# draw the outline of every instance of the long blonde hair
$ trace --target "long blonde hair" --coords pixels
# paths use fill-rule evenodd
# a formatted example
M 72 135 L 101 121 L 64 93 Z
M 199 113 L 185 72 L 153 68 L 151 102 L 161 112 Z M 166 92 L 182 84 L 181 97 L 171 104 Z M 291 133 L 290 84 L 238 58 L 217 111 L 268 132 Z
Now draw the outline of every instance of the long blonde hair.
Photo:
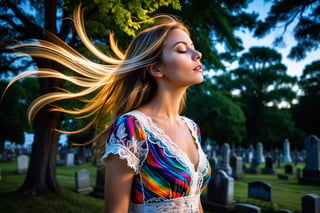
M 171 30 L 178 28 L 183 30 L 189 34 L 188 28 L 179 20 L 175 17 L 167 15 L 162 15 L 152 18 L 157 24 L 140 32 L 130 43 L 125 53 L 122 53 L 118 47 L 113 34 L 110 34 L 110 48 L 116 57 L 105 54 L 98 50 L 88 38 L 84 28 L 83 17 L 83 10 L 78 6 L 74 12 L 74 22 L 77 33 L 86 47 L 98 58 L 107 64 L 101 64 L 91 61 L 80 54 L 62 41 L 57 38 L 52 37 L 53 42 L 41 40 L 37 43 L 15 45 L 16 49 L 22 48 L 22 51 L 32 56 L 53 60 L 78 73 L 81 77 L 67 75 L 55 70 L 41 68 L 35 71 L 28 71 L 20 74 L 9 83 L 8 87 L 13 83 L 18 80 L 25 77 L 35 76 L 41 78 L 54 78 L 63 79 L 83 89 L 78 92 L 73 92 L 61 89 L 60 91 L 46 94 L 39 97 L 32 102 L 28 110 L 28 120 L 31 122 L 39 110 L 48 104 L 52 104 L 52 111 L 58 111 L 72 115 L 75 119 L 91 118 L 90 122 L 83 128 L 66 133 L 80 133 L 97 124 L 102 117 L 107 114 L 109 119 L 106 123 L 111 123 L 120 115 L 137 108 L 150 100 L 154 94 L 157 88 L 154 80 L 147 70 L 161 60 L 161 56 L 163 48 L 163 44 Z M 53 105 L 54 102 L 67 99 L 77 99 L 86 103 L 84 107 L 77 109 L 66 109 L 62 107 Z M 108 125 L 97 134 L 96 139 L 108 132 Z M 185 94 L 180 104 L 180 112 L 183 110 L 185 102 Z M 89 94 L 95 94 L 92 98 L 85 99 Z M 101 149 L 104 149 L 104 142 L 101 142 Z

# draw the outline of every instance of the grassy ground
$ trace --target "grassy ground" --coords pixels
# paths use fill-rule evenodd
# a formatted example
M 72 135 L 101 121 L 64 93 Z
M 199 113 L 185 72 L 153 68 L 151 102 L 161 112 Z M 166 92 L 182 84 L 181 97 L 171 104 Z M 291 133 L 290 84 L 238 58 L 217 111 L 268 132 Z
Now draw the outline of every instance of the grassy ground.
M 83 168 L 89 169 L 90 174 L 91 187 L 95 186 L 96 168 L 90 164 L 77 165 L 73 167 L 69 167 L 61 166 L 57 167 L 57 179 L 62 188 L 62 192 L 58 197 L 55 193 L 44 196 L 28 196 L 15 192 L 23 182 L 25 175 L 21 174 L 16 174 L 16 162 L 0 163 L 1 173 L 2 178 L 0 181 L 0 212 L 11 213 L 36 213 L 40 212 L 53 213 L 99 213 L 103 212 L 103 200 L 89 195 L 80 195 L 74 192 L 75 186 L 75 172 Z M 241 180 L 235 180 L 234 198 L 236 202 L 242 202 L 254 204 L 262 207 L 263 212 L 274 212 L 274 209 L 283 209 L 292 210 L 296 213 L 301 213 L 301 200 L 302 196 L 312 193 L 320 194 L 320 186 L 299 185 L 295 175 L 289 175 L 289 180 L 282 180 L 278 179 L 277 175 L 268 175 L 260 174 L 256 175 L 250 174 L 245 174 L 245 178 Z M 248 183 L 257 180 L 265 181 L 272 185 L 272 203 L 247 198 L 247 191 Z M 298 168 L 303 168 L 304 165 L 300 164 L 294 167 L 294 171 Z M 276 173 L 284 173 L 284 169 L 279 168 Z

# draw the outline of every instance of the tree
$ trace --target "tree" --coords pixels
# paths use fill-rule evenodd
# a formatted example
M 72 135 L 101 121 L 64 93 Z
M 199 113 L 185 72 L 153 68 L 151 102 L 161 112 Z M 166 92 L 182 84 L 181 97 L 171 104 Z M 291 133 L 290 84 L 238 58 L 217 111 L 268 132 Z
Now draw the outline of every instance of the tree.
M 281 55 L 274 50 L 264 47 L 251 47 L 248 52 L 244 53 L 240 58 L 239 63 L 239 68 L 231 71 L 216 78 L 220 89 L 232 89 L 233 91 L 238 93 L 238 99 L 246 115 L 247 143 L 251 144 L 268 139 L 272 142 L 278 142 L 280 136 L 277 132 L 268 132 L 267 129 L 272 129 L 273 126 L 284 126 L 285 121 L 288 130 L 281 130 L 284 134 L 289 135 L 293 130 L 293 126 L 294 126 L 290 117 L 285 111 L 275 111 L 280 104 L 284 101 L 290 104 L 295 96 L 295 92 L 291 89 L 295 82 L 295 78 L 286 74 L 286 67 L 281 62 Z M 279 122 L 284 122 L 280 125 Z
M 320 1 L 316 0 L 300 1 L 302 0 L 283 0 L 279 1 L 273 1 L 273 4 L 265 20 L 259 22 L 258 26 L 255 31 L 255 36 L 262 37 L 269 33 L 274 29 L 278 29 L 280 25 L 284 30 L 282 35 L 275 39 L 275 44 L 283 42 L 283 36 L 290 25 L 294 25 L 293 29 L 294 37 L 297 42 L 297 44 L 291 48 L 289 55 L 290 58 L 298 60 L 302 60 L 306 57 L 307 53 L 319 49 L 320 33 Z
M 320 137 L 320 129 L 319 125 L 320 119 L 318 115 L 320 114 L 320 61 L 315 61 L 308 65 L 304 68 L 303 73 L 299 81 L 300 88 L 302 89 L 303 94 L 299 98 L 299 102 L 293 109 L 293 116 L 298 128 L 299 128 L 306 132 L 306 134 L 314 134 Z
M 6 0 L 1 2 L 0 7 L 1 13 L 0 20 L 3 32 L 10 32 L 8 35 L 1 34 L 5 40 L 4 44 L 11 44 L 15 41 L 21 41 L 29 39 L 36 39 L 51 40 L 47 33 L 48 31 L 57 36 L 74 48 L 78 49 L 82 46 L 68 18 L 72 16 L 73 9 L 81 1 L 46 0 L 48 1 L 29 0 L 20 0 L 16 1 Z M 48 113 L 48 107 L 44 107 L 37 115 L 34 122 L 34 138 L 29 169 L 24 182 L 20 190 L 26 193 L 35 194 L 43 193 L 49 190 L 57 193 L 59 189 L 55 174 L 58 134 L 54 129 L 60 129 L 62 117 L 61 113 L 53 112 Z M 161 6 L 173 5 L 176 9 L 180 6 L 177 0 L 163 1 L 128 1 L 122 4 L 120 1 L 110 2 L 101 0 L 93 3 L 90 1 L 82 1 L 83 5 L 87 8 L 85 16 L 87 20 L 91 20 L 89 32 L 93 33 L 89 35 L 100 44 L 106 44 L 107 33 L 111 30 L 122 32 L 132 36 L 140 26 L 138 22 L 132 22 L 135 16 L 138 21 L 147 19 L 149 13 L 154 11 Z M 39 89 L 41 95 L 49 93 L 54 91 L 58 88 L 63 88 L 64 82 L 59 80 L 47 79 L 39 79 Z M 38 67 L 43 67 L 55 69 L 64 72 L 64 69 L 55 62 L 41 59 L 34 59 Z M 27 5 L 31 5 L 29 9 L 22 8 Z
M 198 125 L 200 126 L 202 138 L 209 138 L 221 144 L 228 142 L 241 143 L 245 136 L 246 131 L 245 128 L 245 116 L 239 104 L 235 102 L 229 93 L 218 91 L 213 87 L 211 82 L 207 81 L 200 85 L 196 85 L 192 87 L 188 90 L 188 95 L 186 111 L 186 115 L 193 118 Z M 203 143 L 206 140 L 202 140 Z

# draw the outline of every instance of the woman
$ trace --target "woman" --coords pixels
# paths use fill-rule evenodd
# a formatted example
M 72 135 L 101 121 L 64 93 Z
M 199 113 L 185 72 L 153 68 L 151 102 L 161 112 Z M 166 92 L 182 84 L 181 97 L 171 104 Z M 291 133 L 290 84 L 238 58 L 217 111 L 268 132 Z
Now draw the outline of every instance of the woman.
M 89 41 L 83 27 L 81 10 L 77 8 L 75 12 L 75 26 L 84 44 L 103 61 L 108 65 L 96 64 L 83 57 L 60 41 L 56 41 L 58 45 L 42 41 L 40 45 L 21 45 L 36 47 L 36 51 L 28 51 L 32 55 L 52 59 L 79 73 L 83 77 L 72 77 L 50 70 L 40 70 L 36 72 L 40 77 L 53 77 L 65 79 L 85 89 L 77 93 L 72 93 L 63 91 L 41 97 L 32 104 L 29 111 L 29 117 L 32 118 L 40 108 L 57 100 L 81 98 L 89 94 L 98 92 L 93 98 L 86 100 L 87 104 L 81 109 L 64 109 L 56 106 L 53 110 L 64 112 L 77 116 L 82 115 L 89 116 L 94 115 L 92 121 L 84 128 L 75 132 L 80 132 L 104 120 L 106 114 L 111 117 L 110 126 L 103 129 L 96 137 L 100 142 L 99 149 L 105 162 L 105 212 L 135 212 L 203 212 L 200 200 L 200 194 L 206 186 L 210 177 L 210 167 L 205 155 L 201 148 L 199 127 L 191 120 L 180 115 L 184 106 L 185 96 L 187 87 L 203 82 L 201 59 L 201 53 L 195 50 L 187 28 L 183 23 L 171 16 L 161 16 L 153 20 L 162 20 L 158 24 L 139 33 L 131 43 L 124 54 L 117 47 L 112 35 L 110 39 L 111 47 L 118 59 L 100 53 Z

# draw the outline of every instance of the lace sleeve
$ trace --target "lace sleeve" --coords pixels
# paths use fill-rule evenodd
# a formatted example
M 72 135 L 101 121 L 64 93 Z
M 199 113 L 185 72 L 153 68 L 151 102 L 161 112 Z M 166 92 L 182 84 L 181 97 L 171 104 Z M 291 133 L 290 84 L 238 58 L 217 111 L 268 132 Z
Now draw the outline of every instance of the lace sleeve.
M 137 173 L 140 164 L 140 160 L 143 156 L 143 145 L 146 138 L 142 127 L 139 122 L 134 116 L 128 115 L 122 115 L 114 122 L 110 130 L 109 138 L 107 139 L 106 150 L 105 154 L 104 154 L 103 158 L 107 158 L 110 154 L 114 154 L 119 155 L 120 159 L 123 159 L 127 161 L 127 165 L 131 168 Z

